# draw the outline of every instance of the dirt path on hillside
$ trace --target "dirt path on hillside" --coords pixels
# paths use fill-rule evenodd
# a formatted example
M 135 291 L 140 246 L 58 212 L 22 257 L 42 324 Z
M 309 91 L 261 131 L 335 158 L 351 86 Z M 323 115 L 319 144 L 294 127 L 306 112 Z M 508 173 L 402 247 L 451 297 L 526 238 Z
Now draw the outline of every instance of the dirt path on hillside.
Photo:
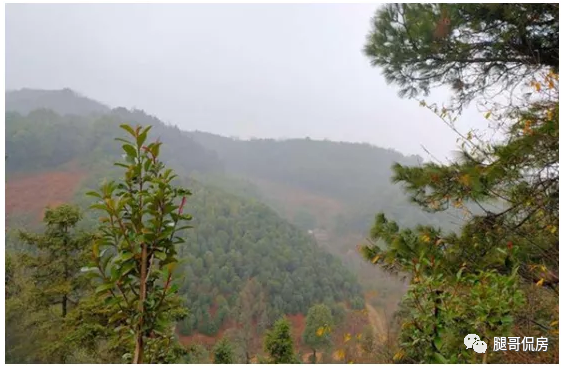
M 385 342 L 387 337 L 387 327 L 386 320 L 385 316 L 383 312 L 379 312 L 371 305 L 367 303 L 366 306 L 366 310 L 367 310 L 370 323 L 379 342 L 381 344 Z

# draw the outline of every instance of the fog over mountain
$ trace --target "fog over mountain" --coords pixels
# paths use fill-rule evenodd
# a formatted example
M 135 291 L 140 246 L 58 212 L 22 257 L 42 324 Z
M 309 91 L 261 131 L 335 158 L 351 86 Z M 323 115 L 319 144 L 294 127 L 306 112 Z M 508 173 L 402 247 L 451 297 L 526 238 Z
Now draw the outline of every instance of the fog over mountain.
M 239 137 L 305 138 L 366 142 L 429 158 L 421 146 L 443 161 L 455 147 L 456 135 L 438 118 L 414 101 L 398 99 L 396 88 L 386 84 L 379 70 L 372 67 L 361 52 L 371 18 L 378 5 L 368 4 L 258 4 L 236 5 L 223 4 L 127 5 L 102 4 L 74 5 L 33 5 L 11 4 L 6 7 L 6 88 L 10 90 L 23 88 L 54 89 L 69 88 L 87 96 L 97 97 L 110 106 L 139 107 L 183 128 Z M 459 122 L 462 131 L 484 122 L 472 106 Z M 431 101 L 441 100 L 443 93 L 431 97 Z

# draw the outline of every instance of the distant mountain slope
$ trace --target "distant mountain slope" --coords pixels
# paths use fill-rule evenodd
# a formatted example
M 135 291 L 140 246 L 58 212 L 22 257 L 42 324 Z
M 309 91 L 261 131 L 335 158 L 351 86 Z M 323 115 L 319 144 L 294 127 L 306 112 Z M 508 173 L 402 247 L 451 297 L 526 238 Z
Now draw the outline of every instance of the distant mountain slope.
M 411 204 L 400 186 L 391 182 L 393 164 L 415 165 L 423 161 L 419 156 L 406 156 L 392 149 L 385 149 L 367 144 L 301 139 L 277 140 L 269 139 L 239 140 L 202 132 L 191 132 L 191 136 L 202 145 L 218 153 L 228 173 L 245 178 L 264 191 L 263 197 L 274 207 L 287 215 L 291 215 L 290 219 L 301 224 L 304 219 L 305 228 L 321 227 L 342 234 L 352 232 L 363 235 L 367 233 L 376 213 L 384 212 L 405 226 L 413 226 L 419 223 L 448 225 L 459 219 L 449 214 L 431 214 L 423 212 L 416 206 Z M 295 201 L 300 196 L 304 201 L 302 205 Z
M 351 201 L 382 186 L 393 187 L 390 182 L 392 163 L 397 162 L 404 164 L 417 164 L 420 158 L 416 156 L 407 157 L 394 150 L 381 148 L 367 144 L 301 139 L 278 140 L 270 139 L 238 140 L 201 132 L 192 132 L 191 136 L 198 142 L 208 148 L 216 151 L 225 164 L 227 171 L 266 179 L 288 185 L 299 187 L 333 197 Z
M 89 168 L 107 164 L 120 153 L 121 148 L 113 139 L 122 133 L 118 126 L 125 122 L 133 124 L 152 125 L 151 139 L 159 138 L 166 143 L 162 152 L 164 161 L 169 165 L 188 174 L 194 171 L 208 172 L 223 171 L 223 165 L 214 151 L 205 148 L 175 127 L 166 125 L 157 119 L 138 110 L 130 111 L 123 108 L 118 108 L 99 115 L 87 116 L 60 115 L 50 110 L 44 109 L 35 110 L 26 115 L 13 112 L 6 113 L 6 172 L 19 171 L 33 171 L 56 168 L 72 160 L 78 161 L 80 165 Z
M 169 144 L 164 147 L 163 157 L 168 165 L 203 178 L 203 174 L 207 174 L 206 182 L 218 184 L 228 191 L 240 195 L 247 194 L 266 202 L 296 224 L 307 229 L 315 227 L 366 234 L 375 214 L 382 210 L 406 227 L 420 223 L 451 225 L 459 219 L 440 214 L 426 214 L 411 204 L 399 186 L 390 181 L 392 163 L 417 164 L 421 159 L 417 156 L 405 156 L 397 151 L 364 144 L 303 139 L 279 140 L 238 140 L 202 132 L 187 132 L 165 124 L 142 111 L 119 108 L 112 109 L 67 89 L 55 91 L 25 89 L 6 93 L 6 107 L 8 112 L 33 113 L 24 119 L 13 113 L 9 120 L 18 124 L 7 124 L 6 130 L 14 130 L 6 142 L 8 159 L 6 170 L 51 167 L 78 156 L 83 159 L 81 165 L 98 164 L 79 152 L 91 152 L 102 158 L 118 148 L 108 138 L 118 133 L 117 123 L 128 122 L 154 126 L 153 134 Z M 30 130 L 38 120 L 59 125 L 59 129 L 37 135 Z M 64 117 L 61 121 L 48 113 L 27 112 L 31 109 L 49 109 Z M 29 155 L 38 159 L 23 166 L 17 162 Z M 33 140 L 35 144 L 23 151 L 20 141 Z M 82 137 L 75 141 L 69 141 L 68 137 Z M 67 116 L 67 113 L 76 113 L 82 116 Z M 101 142 L 112 143 L 108 146 L 96 144 Z
M 86 115 L 106 113 L 110 110 L 110 108 L 94 100 L 84 97 L 69 89 L 57 90 L 21 89 L 22 90 L 6 91 L 6 111 L 13 111 L 25 115 L 32 111 L 42 108 L 49 109 L 61 115 Z

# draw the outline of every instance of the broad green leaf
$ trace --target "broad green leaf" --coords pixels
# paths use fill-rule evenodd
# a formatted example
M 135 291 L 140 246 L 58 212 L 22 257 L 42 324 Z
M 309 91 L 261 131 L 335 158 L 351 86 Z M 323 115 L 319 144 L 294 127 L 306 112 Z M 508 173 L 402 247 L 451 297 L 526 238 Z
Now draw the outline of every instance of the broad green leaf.
M 120 275 L 121 277 L 127 274 L 136 267 L 136 262 L 134 261 L 130 261 L 121 266 L 120 271 Z
M 121 128 L 128 132 L 131 136 L 135 136 L 135 132 L 133 128 L 127 124 L 123 124 L 119 126 L 121 127 Z
M 90 206 L 91 209 L 97 209 L 105 211 L 108 211 L 107 205 L 99 203 L 95 203 Z
M 95 290 L 95 293 L 98 293 L 112 289 L 114 287 L 114 283 L 110 282 L 111 283 L 106 283 L 98 286 Z
M 154 126 L 149 125 L 147 126 L 141 131 L 140 135 L 142 134 L 146 134 L 147 136 L 147 134 L 151 129 Z
M 127 144 L 124 144 L 122 147 L 123 149 L 129 157 L 134 158 L 138 157 L 137 156 L 137 153 L 135 148 L 131 145 Z
M 172 294 L 176 293 L 179 289 L 179 286 L 176 284 L 172 284 L 170 288 L 169 293 Z
M 460 279 L 464 270 L 464 268 L 461 268 L 457 273 L 457 280 L 461 280 Z
M 440 337 L 436 337 L 434 340 L 434 344 L 437 349 L 440 350 L 441 350 L 442 346 L 442 341 Z
M 141 148 L 146 139 L 147 135 L 147 129 L 146 129 L 140 133 L 137 138 L 136 141 L 138 148 Z
M 96 240 L 93 244 L 92 250 L 95 257 L 96 258 L 100 257 L 100 248 L 98 240 L 97 242 Z
M 120 260 L 125 261 L 126 261 L 132 258 L 135 255 L 131 252 L 127 251 L 126 252 L 122 252 L 120 256 Z
M 128 144 L 133 144 L 130 141 L 122 138 L 115 138 L 114 140 L 122 142 Z
M 119 311 L 113 315 L 109 318 L 109 324 L 111 324 L 117 321 L 126 317 L 126 315 L 124 312 L 120 311 Z

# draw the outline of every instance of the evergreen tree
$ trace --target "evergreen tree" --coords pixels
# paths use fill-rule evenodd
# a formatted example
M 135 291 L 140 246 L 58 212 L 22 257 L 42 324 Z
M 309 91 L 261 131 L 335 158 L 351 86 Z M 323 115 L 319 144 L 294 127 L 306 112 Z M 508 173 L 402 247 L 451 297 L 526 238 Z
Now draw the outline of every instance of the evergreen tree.
M 234 364 L 234 353 L 233 348 L 230 342 L 226 338 L 222 338 L 219 342 L 217 342 L 213 350 L 214 362 L 216 364 Z
M 365 47 L 365 51 L 373 65 L 381 67 L 387 82 L 398 85 L 402 96 L 416 96 L 426 94 L 434 87 L 443 85 L 452 87 L 455 93 L 455 108 L 460 108 L 475 97 L 516 86 L 520 80 L 532 77 L 536 72 L 550 68 L 557 73 L 559 68 L 559 4 L 533 4 L 431 4 L 386 4 L 377 10 Z
M 26 267 L 21 254 L 6 250 L 7 269 L 6 276 L 5 323 L 6 353 L 6 363 L 34 363 L 52 359 L 51 356 L 44 356 L 44 349 L 46 340 L 52 340 L 53 336 L 45 337 L 45 332 L 60 326 L 62 319 L 60 312 L 48 314 L 45 302 L 39 302 L 33 288 L 33 278 Z M 60 357 L 52 361 L 61 361 Z M 59 334 L 56 339 L 60 339 Z
M 550 339 L 550 352 L 538 354 L 538 361 L 553 363 L 558 339 L 559 237 L 559 163 L 558 45 L 558 6 L 554 4 L 460 4 L 413 4 L 409 5 L 391 5 L 379 11 L 367 51 L 375 63 L 383 66 L 387 79 L 400 85 L 403 93 L 414 94 L 412 84 L 421 79 L 420 89 L 426 91 L 432 83 L 452 84 L 451 78 L 461 77 L 467 79 L 455 97 L 461 102 L 492 87 L 518 85 L 532 92 L 503 105 L 491 102 L 485 117 L 494 122 L 505 139 L 491 143 L 475 133 L 462 134 L 461 157 L 449 163 L 426 163 L 420 166 L 395 165 L 393 180 L 403 184 L 412 201 L 430 213 L 440 212 L 449 208 L 462 210 L 465 222 L 460 232 L 452 232 L 435 227 L 422 225 L 412 229 L 403 228 L 382 213 L 377 215 L 371 233 L 374 243 L 361 249 L 368 260 L 389 270 L 409 274 L 411 283 L 402 305 L 401 349 L 395 356 L 395 360 L 407 362 L 507 362 L 508 354 L 496 353 L 477 358 L 463 348 L 460 337 L 472 328 L 482 338 L 520 335 L 517 328 L 530 322 L 533 333 Z M 433 40 L 433 21 L 445 12 L 454 29 L 439 40 Z M 438 115 L 455 130 L 455 118 L 444 108 Z M 539 303 L 537 312 L 526 313 L 523 309 L 526 299 Z M 478 212 L 471 212 L 471 204 L 478 206 Z M 394 47 L 387 39 L 396 41 Z
M 31 250 L 27 252 L 7 255 L 6 298 L 6 318 L 7 338 L 10 338 L 11 346 L 6 356 L 10 362 L 56 362 L 65 363 L 74 350 L 66 342 L 70 329 L 67 323 L 68 314 L 73 312 L 85 294 L 87 288 L 80 275 L 80 268 L 87 260 L 85 252 L 92 236 L 75 229 L 81 218 L 81 213 L 76 206 L 62 205 L 55 208 L 48 208 L 44 215 L 45 231 L 40 234 L 23 231 L 18 232 L 20 239 L 31 246 Z
M 43 234 L 36 234 L 23 231 L 19 233 L 21 239 L 35 248 L 27 258 L 30 266 L 33 270 L 33 276 L 38 295 L 45 300 L 46 304 L 59 304 L 61 308 L 61 316 L 65 317 L 68 312 L 68 307 L 71 302 L 76 303 L 80 292 L 81 282 L 79 271 L 86 261 L 87 244 L 92 236 L 74 230 L 82 217 L 78 207 L 70 205 L 62 205 L 55 208 L 49 208 L 45 211 L 44 222 L 47 228 Z
M 276 321 L 272 329 L 266 333 L 264 344 L 264 348 L 270 357 L 271 363 L 275 364 L 296 363 L 297 361 L 294 351 L 293 340 L 291 336 L 290 322 L 283 317 Z

